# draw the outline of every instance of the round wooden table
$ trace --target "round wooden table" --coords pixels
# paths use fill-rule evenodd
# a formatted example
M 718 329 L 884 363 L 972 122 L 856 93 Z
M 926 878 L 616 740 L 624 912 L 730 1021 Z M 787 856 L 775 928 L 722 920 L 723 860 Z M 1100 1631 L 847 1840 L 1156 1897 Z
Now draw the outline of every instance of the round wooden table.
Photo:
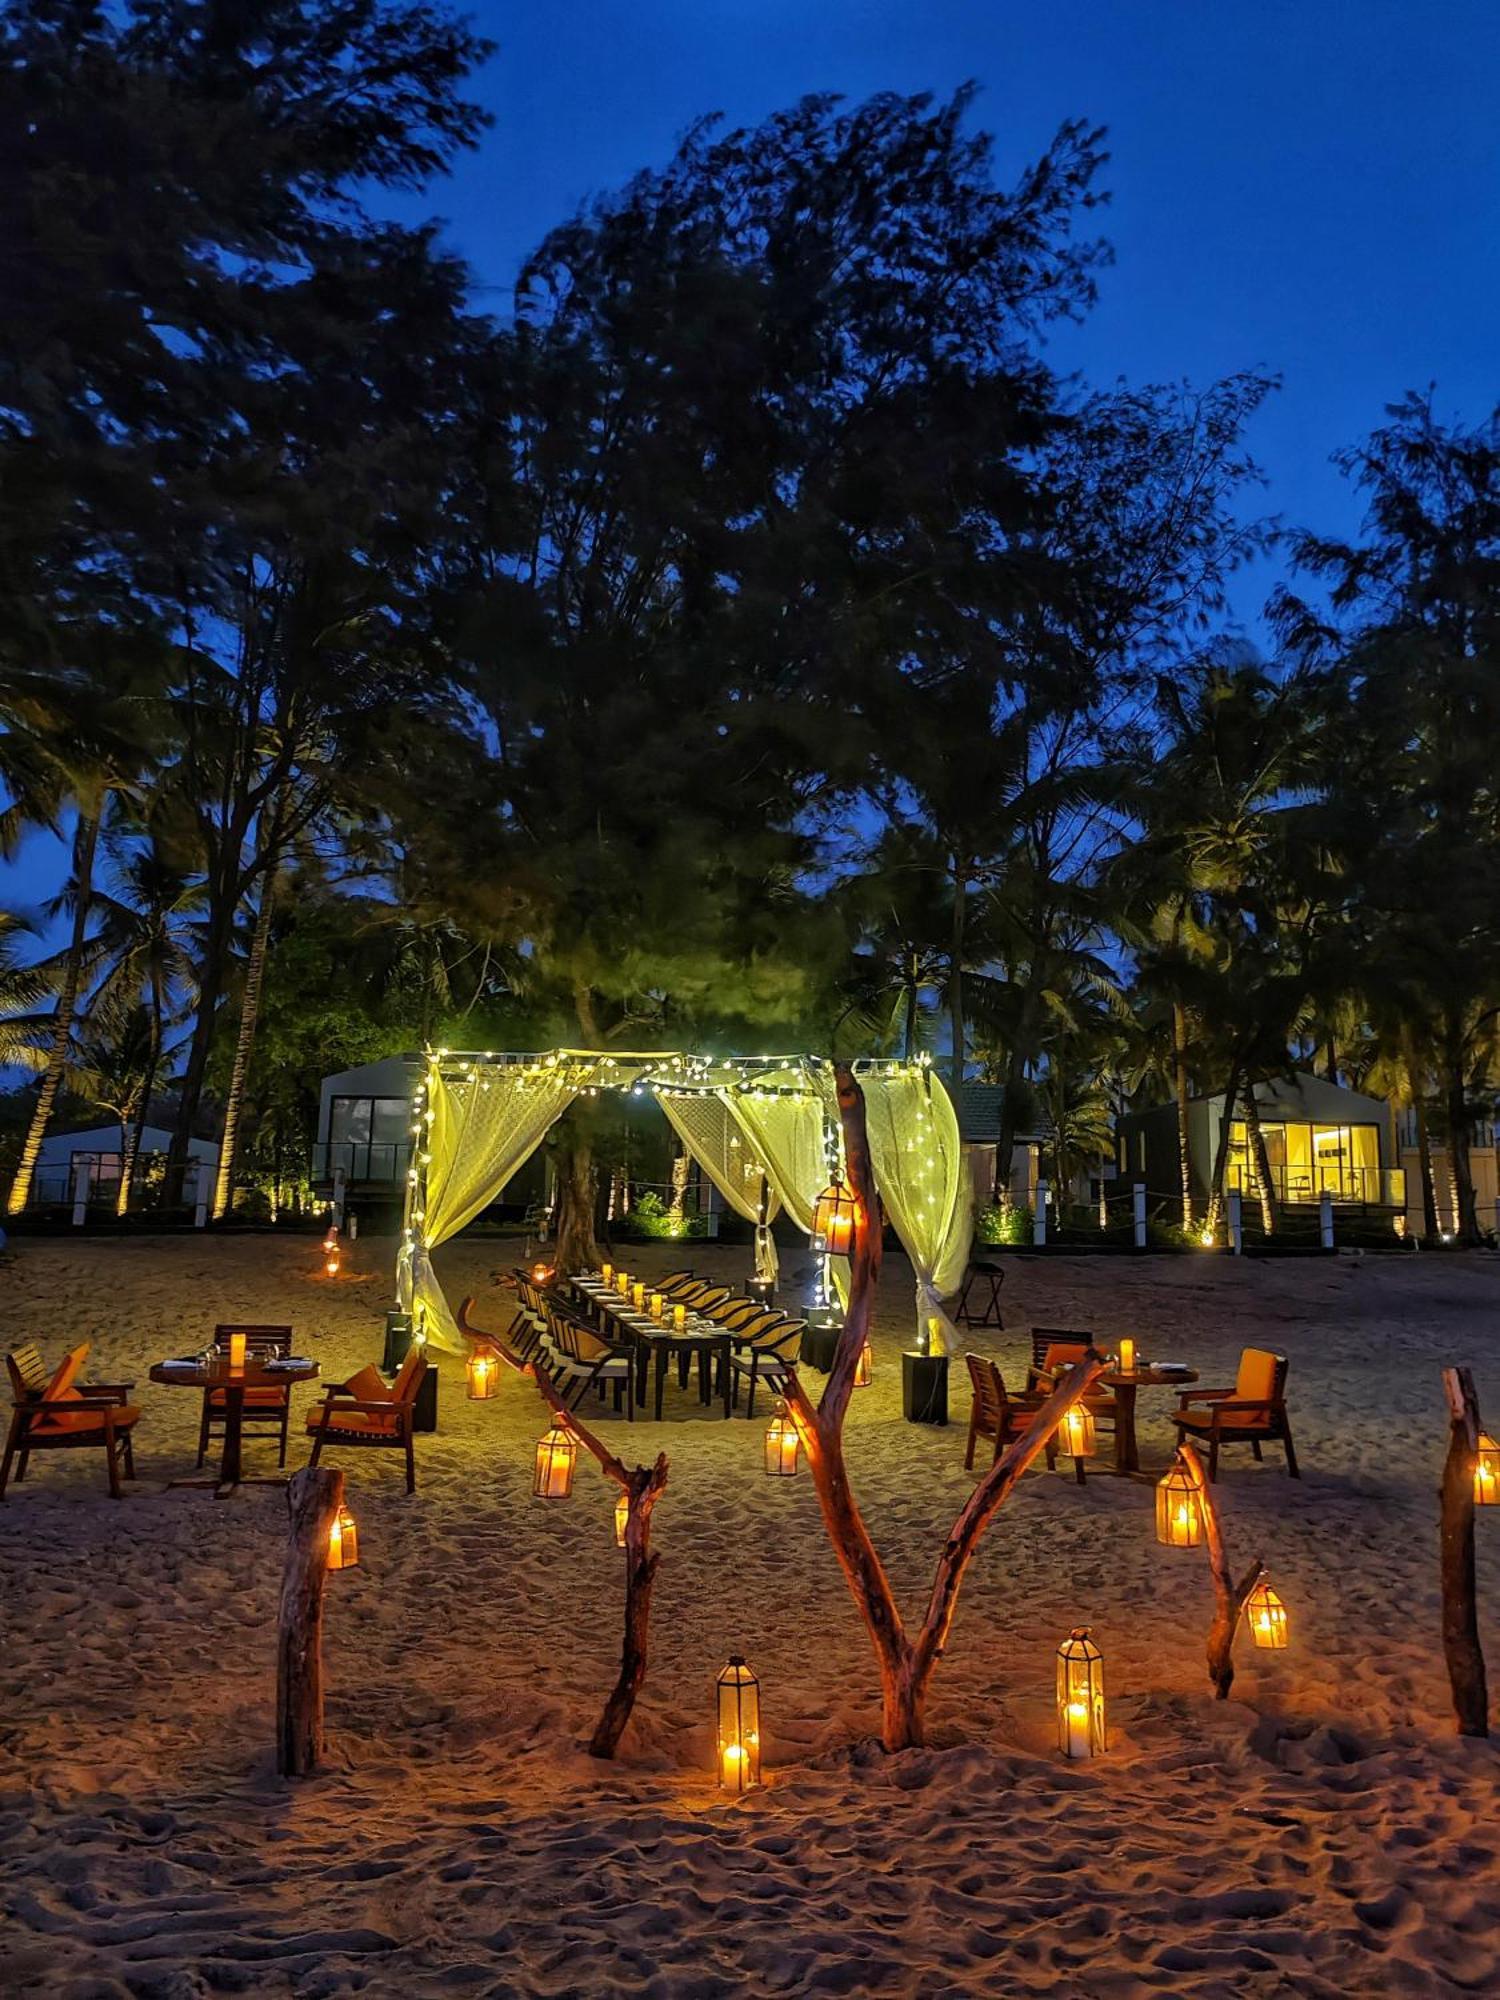
M 296 1359 L 274 1367 L 259 1358 L 248 1355 L 243 1366 L 232 1370 L 227 1356 L 220 1356 L 210 1363 L 193 1360 L 155 1364 L 149 1371 L 149 1380 L 162 1385 L 224 1391 L 223 1451 L 218 1477 L 171 1480 L 168 1485 L 213 1489 L 217 1498 L 231 1498 L 241 1484 L 286 1484 L 288 1474 L 247 1478 L 242 1473 L 242 1430 L 246 1390 L 264 1388 L 289 1388 L 292 1384 L 317 1378 L 321 1368 L 316 1360 Z
M 1136 1474 L 1140 1471 L 1135 1422 L 1137 1391 L 1143 1387 L 1189 1387 L 1199 1379 L 1198 1371 L 1190 1368 L 1172 1369 L 1166 1373 L 1148 1364 L 1141 1364 L 1126 1372 L 1114 1371 L 1101 1378 L 1101 1386 L 1113 1394 L 1117 1405 L 1115 1424 L 1115 1471 L 1122 1474 Z

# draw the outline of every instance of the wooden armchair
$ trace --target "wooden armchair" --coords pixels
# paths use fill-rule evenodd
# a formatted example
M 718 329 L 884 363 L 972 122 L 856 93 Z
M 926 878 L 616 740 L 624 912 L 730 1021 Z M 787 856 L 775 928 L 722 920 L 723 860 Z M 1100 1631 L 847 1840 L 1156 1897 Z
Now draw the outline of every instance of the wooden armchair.
M 742 1334 L 736 1337 L 739 1343 L 731 1347 L 729 1357 L 732 1384 L 731 1403 L 737 1403 L 741 1376 L 748 1381 L 747 1415 L 753 1418 L 756 1387 L 763 1382 L 773 1393 L 780 1393 L 796 1369 L 806 1322 L 790 1320 L 779 1314 L 770 1313 L 747 1338 Z
M 1014 1398 L 1007 1390 L 1000 1369 L 992 1359 L 970 1352 L 965 1357 L 973 1391 L 965 1464 L 965 1469 L 973 1469 L 977 1440 L 982 1437 L 993 1441 L 992 1463 L 1005 1449 L 1029 1427 L 1047 1396 L 1030 1391 Z M 1056 1463 L 1056 1444 L 1050 1440 L 1046 1452 L 1048 1467 Z
M 125 1477 L 134 1479 L 132 1432 L 142 1412 L 127 1401 L 131 1383 L 81 1385 L 77 1380 L 91 1343 L 85 1342 L 70 1350 L 53 1374 L 37 1383 L 42 1371 L 34 1346 L 7 1355 L 7 1369 L 13 1392 L 13 1409 L 0 1471 L 0 1500 L 4 1499 L 14 1459 L 17 1482 L 23 1479 L 33 1450 L 103 1447 L 106 1452 L 109 1496 L 119 1499 L 121 1461 Z
M 277 1434 L 279 1447 L 278 1465 L 285 1467 L 291 1402 L 291 1383 L 250 1387 L 243 1391 L 242 1430 L 247 1434 L 253 1429 Z M 245 1334 L 247 1356 L 262 1358 L 289 1356 L 291 1350 L 292 1326 L 221 1324 L 215 1327 L 215 1344 L 227 1349 L 231 1335 Z M 196 1465 L 204 1465 L 213 1430 L 224 1430 L 226 1398 L 223 1388 L 209 1388 L 204 1391 Z
M 1179 1392 L 1179 1407 L 1174 1419 L 1180 1444 L 1188 1434 L 1208 1443 L 1208 1478 L 1216 1480 L 1219 1449 L 1225 1443 L 1250 1443 L 1255 1459 L 1262 1460 L 1262 1442 L 1281 1442 L 1289 1475 L 1300 1478 L 1285 1401 L 1285 1387 L 1288 1371 L 1287 1357 L 1270 1351 L 1248 1348 L 1242 1351 L 1235 1386 L 1224 1389 L 1188 1389 Z
M 424 1346 L 412 1345 L 393 1384 L 388 1387 L 374 1367 L 366 1367 L 344 1385 L 329 1385 L 322 1404 L 308 1413 L 306 1428 L 314 1440 L 309 1465 L 316 1465 L 325 1446 L 395 1448 L 405 1451 L 407 1493 L 415 1491 L 414 1423 L 416 1398 L 429 1364 Z
M 1032 1361 L 1027 1378 L 1027 1393 L 1050 1392 L 1061 1372 L 1074 1365 L 1085 1356 L 1091 1346 L 1098 1346 L 1097 1337 L 1086 1331 L 1045 1328 L 1032 1328 Z M 1118 1420 L 1118 1398 L 1103 1388 L 1085 1394 L 1082 1402 L 1096 1421 L 1114 1431 Z

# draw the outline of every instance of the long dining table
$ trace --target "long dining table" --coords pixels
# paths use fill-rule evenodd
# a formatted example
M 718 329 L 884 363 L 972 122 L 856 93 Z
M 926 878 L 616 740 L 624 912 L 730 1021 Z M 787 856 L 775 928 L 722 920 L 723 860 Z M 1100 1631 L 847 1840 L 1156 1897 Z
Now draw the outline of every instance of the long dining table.
M 712 1361 L 719 1362 L 724 1418 L 732 1416 L 732 1369 L 730 1363 L 732 1334 L 714 1321 L 688 1311 L 680 1330 L 671 1319 L 658 1319 L 634 1305 L 594 1273 L 574 1275 L 570 1281 L 576 1296 L 602 1321 L 606 1321 L 637 1349 L 638 1384 L 637 1403 L 644 1402 L 649 1371 L 654 1363 L 654 1418 L 662 1421 L 666 1377 L 669 1363 L 675 1356 L 681 1365 L 695 1358 L 698 1362 L 700 1404 L 711 1404 Z

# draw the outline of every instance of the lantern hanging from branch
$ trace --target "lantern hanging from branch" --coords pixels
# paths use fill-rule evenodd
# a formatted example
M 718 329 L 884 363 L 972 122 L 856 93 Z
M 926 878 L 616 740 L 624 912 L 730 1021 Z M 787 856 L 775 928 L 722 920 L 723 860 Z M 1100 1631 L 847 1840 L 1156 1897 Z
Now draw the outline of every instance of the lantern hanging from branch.
M 1156 1539 L 1162 1545 L 1178 1548 L 1197 1547 L 1203 1534 L 1202 1511 L 1195 1482 L 1180 1462 L 1173 1465 L 1157 1484 L 1155 1498 Z
M 718 1678 L 716 1689 L 716 1734 L 718 1781 L 721 1789 L 741 1794 L 760 1783 L 760 1740 L 759 1683 L 742 1657 L 732 1655 Z
M 331 1524 L 327 1566 L 329 1570 L 341 1570 L 358 1566 L 359 1558 L 357 1523 L 349 1509 L 341 1504 Z
M 1057 1710 L 1059 1751 L 1069 1759 L 1089 1759 L 1106 1751 L 1102 1655 L 1090 1636 L 1090 1627 L 1074 1628 L 1057 1652 Z
M 628 1493 L 622 1490 L 616 1504 L 614 1512 L 615 1536 L 616 1546 L 622 1548 L 626 1546 L 626 1533 L 629 1516 L 630 1503 Z
M 1081 1403 L 1074 1403 L 1068 1410 L 1061 1427 L 1062 1447 L 1076 1459 L 1093 1457 L 1096 1453 L 1097 1443 L 1095 1422 L 1092 1413 Z
M 1286 1649 L 1288 1642 L 1288 1620 L 1284 1603 L 1271 1585 L 1267 1574 L 1263 1571 L 1245 1602 L 1245 1616 L 1255 1644 L 1258 1648 L 1274 1650 Z
M 467 1364 L 467 1394 L 469 1400 L 490 1400 L 496 1395 L 499 1384 L 499 1373 L 496 1355 L 480 1349 L 472 1355 Z
M 571 1494 L 578 1443 L 566 1423 L 559 1417 L 537 1445 L 533 1486 L 533 1495 L 550 1499 L 567 1497 Z
M 813 1210 L 810 1234 L 812 1250 L 827 1255 L 846 1255 L 852 1246 L 857 1212 L 857 1204 L 854 1195 L 843 1183 L 840 1174 L 835 1170 L 830 1184 L 818 1197 Z
M 790 1417 L 786 1401 L 778 1399 L 764 1439 L 764 1469 L 767 1476 L 791 1477 L 798 1473 L 801 1442 L 794 1420 Z
M 871 1343 L 867 1338 L 860 1352 L 852 1385 L 857 1388 L 871 1385 L 873 1378 L 873 1349 Z
M 1475 1458 L 1473 1488 L 1475 1505 L 1486 1505 L 1500 1503 L 1500 1446 L 1490 1434 L 1480 1431 Z

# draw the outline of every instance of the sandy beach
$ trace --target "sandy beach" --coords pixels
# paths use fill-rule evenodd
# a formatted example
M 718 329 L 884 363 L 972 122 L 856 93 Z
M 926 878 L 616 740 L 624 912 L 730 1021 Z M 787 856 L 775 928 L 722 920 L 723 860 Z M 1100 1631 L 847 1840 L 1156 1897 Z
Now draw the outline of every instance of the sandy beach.
M 510 1375 L 493 1403 L 466 1402 L 456 1364 L 442 1365 L 439 1434 L 419 1440 L 419 1492 L 405 1496 L 396 1454 L 343 1454 L 364 1562 L 329 1581 L 330 1766 L 302 1785 L 278 1780 L 271 1759 L 275 1606 L 285 1535 L 284 1496 L 267 1486 L 226 1501 L 164 1485 L 192 1469 L 198 1396 L 145 1381 L 151 1361 L 200 1347 L 217 1319 L 287 1320 L 333 1380 L 378 1355 L 391 1245 L 364 1238 L 335 1283 L 321 1276 L 313 1238 L 23 1241 L 1 1273 L 12 1339 L 35 1338 L 47 1357 L 91 1334 L 91 1372 L 139 1381 L 138 1484 L 111 1504 L 96 1454 L 45 1454 L 0 1508 L 0 1986 L 5 1996 L 422 1995 L 1054 1994 L 1341 1995 L 1500 1992 L 1500 1785 L 1495 1747 L 1453 1737 L 1438 1635 L 1436 1485 L 1446 1435 L 1439 1367 L 1467 1360 L 1498 1419 L 1500 1264 L 1485 1256 L 1249 1262 L 1183 1258 L 1010 1260 L 1004 1334 L 974 1337 L 1020 1385 L 1031 1323 L 1088 1326 L 1227 1382 L 1244 1343 L 1283 1349 L 1303 1477 L 1232 1454 L 1218 1488 L 1235 1567 L 1262 1551 L 1292 1617 L 1291 1649 L 1273 1656 L 1242 1646 L 1233 1698 L 1212 1701 L 1201 1650 L 1212 1599 L 1204 1555 L 1156 1546 L 1147 1484 L 1034 1472 L 997 1519 L 973 1566 L 930 1710 L 932 1746 L 892 1758 L 875 1747 L 878 1675 L 822 1529 L 810 1481 L 761 1475 L 762 1418 L 728 1423 L 675 1395 L 663 1426 L 600 1420 L 633 1459 L 668 1451 L 650 1677 L 616 1764 L 581 1751 L 617 1665 L 621 1602 L 610 1487 L 584 1462 L 568 1503 L 533 1501 L 530 1460 L 545 1414 L 534 1386 Z M 885 1264 L 874 1384 L 854 1397 L 849 1450 L 859 1497 L 909 1616 L 918 1615 L 942 1537 L 968 1491 L 959 1375 L 947 1431 L 901 1420 L 898 1351 L 909 1325 L 910 1278 L 899 1256 Z M 1104 1651 L 1112 1750 L 1092 1766 L 1064 1766 L 1053 1751 L 1052 1658 L 1069 1625 L 1088 1622 Z M 711 1782 L 711 1683 L 730 1652 L 745 1653 L 762 1682 L 768 1785 L 731 1805 Z M 503 1327 L 510 1309 L 489 1278 L 509 1246 L 460 1238 L 438 1260 L 452 1296 L 476 1290 L 481 1320 Z M 1500 1615 L 1500 1520 L 1479 1517 L 1481 1603 Z M 1165 1462 L 1171 1395 L 1142 1396 L 1142 1456 Z M 746 1253 L 693 1246 L 696 1267 L 741 1278 Z M 684 1261 L 666 1246 L 628 1254 L 646 1272 Z M 306 1459 L 299 1389 L 291 1465 Z M 250 1470 L 274 1468 L 274 1448 L 253 1443 Z

